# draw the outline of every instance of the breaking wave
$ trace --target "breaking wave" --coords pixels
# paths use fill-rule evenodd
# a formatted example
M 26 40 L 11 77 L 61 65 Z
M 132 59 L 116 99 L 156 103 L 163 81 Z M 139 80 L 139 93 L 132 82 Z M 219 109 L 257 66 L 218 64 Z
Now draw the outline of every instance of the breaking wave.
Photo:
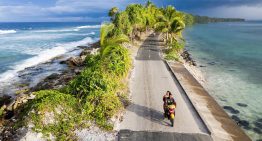
M 0 34 L 5 34 L 16 33 L 16 31 L 14 30 L 0 30 Z

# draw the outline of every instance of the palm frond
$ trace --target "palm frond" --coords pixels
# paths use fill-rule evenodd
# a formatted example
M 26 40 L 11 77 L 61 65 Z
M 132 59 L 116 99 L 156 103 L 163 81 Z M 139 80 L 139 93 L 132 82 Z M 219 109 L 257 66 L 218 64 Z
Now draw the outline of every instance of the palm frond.
M 113 30 L 114 28 L 114 24 L 110 23 L 106 23 L 102 25 L 100 31 L 100 45 L 103 46 L 106 38 L 109 32 Z
M 105 45 L 105 46 L 115 44 L 120 44 L 125 42 L 129 42 L 129 37 L 123 34 L 113 37 L 110 38 L 106 40 Z

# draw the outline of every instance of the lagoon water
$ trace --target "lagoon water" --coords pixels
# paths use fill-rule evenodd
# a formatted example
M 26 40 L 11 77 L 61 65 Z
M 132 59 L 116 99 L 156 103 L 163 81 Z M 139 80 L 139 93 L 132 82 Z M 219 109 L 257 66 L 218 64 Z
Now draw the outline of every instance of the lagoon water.
M 192 55 L 192 56 L 197 62 L 199 68 L 202 72 L 207 82 L 206 88 L 209 92 L 218 102 L 222 106 L 229 106 L 233 108 L 225 111 L 237 121 L 241 120 L 240 125 L 253 140 L 257 140 L 262 139 L 262 22 L 254 21 L 249 22 L 222 23 L 198 24 L 186 29 L 184 33 L 184 36 L 187 42 L 186 47 Z
M 41 23 L 0 23 L 0 96 L 5 86 L 14 81 L 17 76 L 19 72 L 29 67 L 32 67 L 41 63 L 47 62 L 53 58 L 74 50 L 77 46 L 82 45 L 93 42 L 96 40 L 98 40 L 100 27 L 100 23 L 87 23 L 83 22 L 77 23 L 76 22 L 72 23 L 67 22 L 65 23 L 62 22 L 54 23 L 45 22 Z
M 244 22 L 242 23 L 220 23 L 196 25 L 187 29 L 184 33 L 187 43 L 187 47 L 192 54 L 193 58 L 197 60 L 198 66 L 202 65 L 201 69 L 207 80 L 207 89 L 214 98 L 218 101 L 221 106 L 230 106 L 238 111 L 233 114 L 228 111 L 229 114 L 238 118 L 244 123 L 243 129 L 248 133 L 253 140 L 262 139 L 262 103 L 262 22 Z M 7 83 L 18 75 L 19 71 L 23 71 L 26 68 L 34 66 L 40 63 L 43 63 L 57 56 L 67 53 L 74 49 L 79 45 L 93 42 L 99 38 L 99 23 L 64 23 L 0 23 L 0 90 Z

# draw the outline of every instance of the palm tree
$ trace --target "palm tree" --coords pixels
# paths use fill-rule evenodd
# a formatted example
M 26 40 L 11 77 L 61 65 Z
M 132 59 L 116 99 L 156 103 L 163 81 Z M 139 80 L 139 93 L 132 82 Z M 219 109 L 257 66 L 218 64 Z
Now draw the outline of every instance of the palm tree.
M 108 46 L 112 45 L 116 45 L 121 44 L 125 42 L 129 42 L 129 40 L 128 36 L 127 36 L 121 32 L 119 34 L 115 34 L 115 30 L 117 29 L 114 24 L 110 23 L 106 23 L 102 25 L 100 31 L 100 39 L 101 51 L 102 53 L 104 49 Z
M 145 8 L 140 4 L 132 4 L 128 6 L 127 5 L 126 11 L 129 17 L 129 20 L 132 26 L 133 30 L 132 29 L 132 34 L 131 39 L 139 33 L 137 32 L 140 32 L 144 30 L 145 28 L 145 23 L 146 21 L 144 15 Z
M 122 33 L 129 36 L 132 32 L 132 27 L 131 22 L 130 22 L 128 13 L 125 11 L 121 11 L 123 12 L 120 12 L 115 15 L 115 19 L 114 19 L 113 23 L 117 29 L 121 30 Z
M 152 3 L 154 2 L 152 2 L 149 0 L 146 2 L 145 8 L 146 7 L 147 8 L 155 4 Z
M 106 23 L 102 24 L 100 31 L 100 45 L 103 46 L 105 45 L 106 39 L 108 35 L 114 28 L 115 27 L 114 24 L 110 23 Z
M 158 16 L 158 21 L 155 25 L 156 30 L 159 31 L 160 31 L 166 34 L 166 41 L 171 40 L 171 44 L 172 42 L 173 37 L 177 35 L 181 35 L 181 31 L 185 28 L 185 25 L 183 21 L 180 16 L 178 16 L 176 11 L 174 7 L 173 6 L 169 6 L 162 10 L 162 14 Z M 168 36 L 171 35 L 171 37 Z
M 114 20 L 116 15 L 119 11 L 120 10 L 116 7 L 114 7 L 110 9 L 108 15 L 109 16 L 111 17 L 111 21 L 113 21 Z

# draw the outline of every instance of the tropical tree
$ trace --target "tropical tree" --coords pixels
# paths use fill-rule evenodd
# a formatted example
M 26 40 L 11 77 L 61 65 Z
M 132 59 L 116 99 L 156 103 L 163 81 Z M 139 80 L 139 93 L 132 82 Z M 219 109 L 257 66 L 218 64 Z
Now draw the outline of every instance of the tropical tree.
M 170 38 L 171 44 L 173 39 L 176 35 L 181 35 L 181 31 L 185 28 L 185 24 L 184 24 L 183 20 L 177 13 L 174 7 L 173 6 L 169 6 L 164 9 L 160 10 L 162 11 L 162 14 L 158 16 L 158 20 L 156 24 L 155 23 L 155 28 L 156 30 L 166 34 L 166 40 L 167 42 Z M 170 35 L 172 36 L 169 36 Z
M 194 24 L 194 16 L 192 14 L 184 13 L 183 12 L 184 16 L 184 19 L 183 17 L 184 21 L 184 22 L 186 26 L 190 26 Z
M 103 46 L 105 45 L 106 39 L 108 35 L 114 28 L 115 27 L 114 24 L 110 23 L 106 23 L 102 24 L 102 25 L 100 29 L 100 45 Z
M 134 36 L 138 34 L 138 30 L 140 32 L 144 30 L 145 28 L 145 24 L 146 26 L 145 21 L 146 21 L 145 18 L 144 13 L 145 9 L 144 9 L 143 5 L 139 4 L 132 4 L 128 6 L 127 7 L 125 11 L 127 12 L 127 13 L 129 17 L 129 20 L 131 24 L 133 29 L 132 32 L 132 36 Z
M 109 16 L 111 17 L 111 21 L 114 21 L 116 15 L 119 11 L 120 10 L 116 7 L 114 7 L 110 9 L 108 15 Z
M 118 30 L 121 30 L 122 33 L 129 36 L 130 35 L 132 31 L 132 27 L 130 22 L 129 20 L 129 16 L 126 11 L 122 11 L 122 12 L 117 13 L 113 22 L 113 23 Z
M 102 25 L 100 31 L 100 38 L 101 52 L 103 52 L 104 48 L 105 48 L 110 45 L 117 45 L 125 42 L 129 42 L 129 40 L 128 36 L 125 35 L 121 32 L 123 31 L 115 31 L 119 28 L 116 28 L 114 24 L 110 23 L 106 23 Z
M 155 4 L 152 3 L 154 2 L 152 2 L 149 0 L 146 2 L 145 8 L 146 7 L 147 8 Z
M 157 15 L 161 14 L 160 13 L 160 10 L 150 1 L 148 1 L 146 5 L 146 8 L 144 14 L 146 27 L 149 28 L 153 28 L 156 23 Z

